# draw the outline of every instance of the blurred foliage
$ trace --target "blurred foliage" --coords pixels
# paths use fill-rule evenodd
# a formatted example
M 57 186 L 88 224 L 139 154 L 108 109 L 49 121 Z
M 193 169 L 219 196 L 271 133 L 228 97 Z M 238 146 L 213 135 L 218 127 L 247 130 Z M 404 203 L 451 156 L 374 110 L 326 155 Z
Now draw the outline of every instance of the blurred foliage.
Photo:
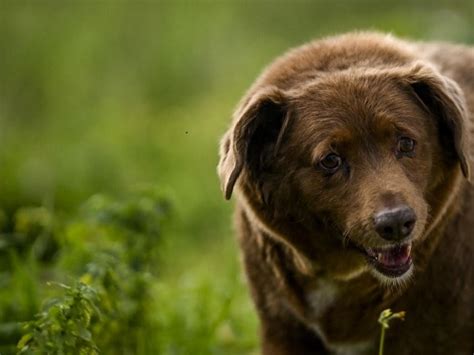
M 63 228 L 64 239 L 57 269 L 69 277 L 78 272 L 78 279 L 72 286 L 57 284 L 65 290 L 65 294 L 47 299 L 43 310 L 35 320 L 26 323 L 26 333 L 18 343 L 22 353 L 93 354 L 105 351 L 116 354 L 146 354 L 153 353 L 153 342 L 146 341 L 156 333 L 148 306 L 152 302 L 151 287 L 154 276 L 150 270 L 154 252 L 160 245 L 161 226 L 169 207 L 154 191 L 149 191 L 136 193 L 118 201 L 102 196 L 93 196 L 83 207 L 79 217 Z
M 67 291 L 65 295 L 62 299 L 53 299 L 47 310 L 43 312 L 39 315 L 37 320 L 28 323 L 25 327 L 29 332 L 22 337 L 18 344 L 21 353 L 26 354 L 98 354 L 99 350 L 92 339 L 92 335 L 89 329 L 91 324 L 91 317 L 100 317 L 100 312 L 97 307 L 97 295 L 95 289 L 83 283 L 77 283 L 73 288 L 66 285 L 58 284 Z
M 374 29 L 414 38 L 474 43 L 474 1 L 468 0 L 412 1 L 408 0 L 230 1 L 79 0 L 75 1 L 31 0 L 4 0 L 0 2 L 0 353 L 16 352 L 15 344 L 21 336 L 21 322 L 34 320 L 29 329 L 32 338 L 22 344 L 33 348 L 56 333 L 45 324 L 37 334 L 38 321 L 62 322 L 56 307 L 62 303 L 70 313 L 86 301 L 97 306 L 105 323 L 90 309 L 91 319 L 77 317 L 71 327 L 91 331 L 91 341 L 106 354 L 120 346 L 98 330 L 97 324 L 106 324 L 125 352 L 155 354 L 245 354 L 256 348 L 256 319 L 240 275 L 230 225 L 230 204 L 224 203 L 216 176 L 217 143 L 240 96 L 267 62 L 287 49 L 316 37 L 357 29 Z M 168 206 L 156 202 L 163 193 L 174 208 L 164 230 L 162 224 Z M 145 182 L 161 187 L 130 194 L 122 193 Z M 116 303 L 103 311 L 105 299 L 111 296 Z M 67 288 L 47 287 L 47 280 L 62 284 Z M 71 339 L 59 339 L 64 346 L 74 344 Z M 43 302 L 54 298 L 58 303 Z
M 207 354 L 212 348 L 215 352 L 230 354 L 255 347 L 255 336 L 248 332 L 249 316 L 253 314 L 251 308 L 241 306 L 237 269 L 225 270 L 218 278 L 219 288 L 207 278 L 192 278 L 181 284 L 160 281 L 160 266 L 163 255 L 160 251 L 164 246 L 162 231 L 170 214 L 170 205 L 155 188 L 139 188 L 118 199 L 103 195 L 94 195 L 84 203 L 76 214 L 60 219 L 46 208 L 22 208 L 16 215 L 15 230 L 29 236 L 21 251 L 10 245 L 10 264 L 5 268 L 6 286 L 0 293 L 0 310 L 3 314 L 0 324 L 0 339 L 3 345 L 1 353 L 14 354 L 14 342 L 18 342 L 19 354 L 89 354 L 100 353 L 123 354 Z M 48 238 L 55 241 L 55 256 L 45 261 L 35 246 L 47 229 Z M 20 257 L 26 260 L 27 264 L 20 263 Z

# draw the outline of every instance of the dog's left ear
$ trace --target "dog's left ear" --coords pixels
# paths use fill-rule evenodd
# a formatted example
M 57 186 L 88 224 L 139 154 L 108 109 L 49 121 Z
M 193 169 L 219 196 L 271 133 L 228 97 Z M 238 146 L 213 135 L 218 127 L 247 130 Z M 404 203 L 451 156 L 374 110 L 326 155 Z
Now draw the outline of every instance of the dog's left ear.
M 281 142 L 283 133 L 288 123 L 289 115 L 287 94 L 282 90 L 274 86 L 262 88 L 251 94 L 246 98 L 234 114 L 234 119 L 231 127 L 222 138 L 220 146 L 220 159 L 217 169 L 223 191 L 226 199 L 230 199 L 235 184 L 244 167 L 252 174 L 258 174 L 266 168 L 273 158 Z
M 446 127 L 450 136 L 464 176 L 469 180 L 470 178 L 470 139 L 468 111 L 463 92 L 459 86 L 452 80 L 442 75 L 435 69 L 423 63 L 416 63 L 404 77 L 408 80 L 408 83 L 420 102 L 424 107 L 428 111 L 442 122 L 441 127 Z

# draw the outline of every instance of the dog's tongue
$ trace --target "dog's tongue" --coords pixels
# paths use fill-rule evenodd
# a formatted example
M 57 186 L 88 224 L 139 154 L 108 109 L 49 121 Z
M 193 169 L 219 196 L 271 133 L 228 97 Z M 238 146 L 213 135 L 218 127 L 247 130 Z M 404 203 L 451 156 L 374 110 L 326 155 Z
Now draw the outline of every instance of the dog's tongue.
M 382 264 L 388 267 L 394 267 L 406 264 L 409 261 L 411 249 L 411 245 L 407 244 L 406 245 L 396 246 L 391 248 L 377 249 L 369 249 L 368 251 L 369 255 L 376 259 L 378 263 Z

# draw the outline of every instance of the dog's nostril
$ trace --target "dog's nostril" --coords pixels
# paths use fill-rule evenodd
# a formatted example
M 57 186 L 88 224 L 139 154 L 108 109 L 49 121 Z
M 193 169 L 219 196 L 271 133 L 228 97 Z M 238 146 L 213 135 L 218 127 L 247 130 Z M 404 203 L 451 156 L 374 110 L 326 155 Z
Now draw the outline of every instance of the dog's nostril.
M 399 240 L 408 236 L 413 231 L 416 221 L 416 216 L 413 210 L 407 206 L 403 206 L 393 209 L 389 209 L 381 211 L 374 216 L 374 220 L 375 228 L 378 234 L 385 239 L 390 240 Z
M 413 220 L 411 220 L 403 224 L 404 229 L 411 232 L 412 231 L 415 224 L 415 221 Z

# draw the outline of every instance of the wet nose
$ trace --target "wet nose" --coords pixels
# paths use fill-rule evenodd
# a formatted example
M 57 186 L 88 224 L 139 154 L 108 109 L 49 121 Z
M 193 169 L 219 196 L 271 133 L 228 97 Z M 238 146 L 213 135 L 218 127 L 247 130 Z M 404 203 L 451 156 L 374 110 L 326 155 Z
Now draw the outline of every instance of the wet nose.
M 416 215 L 412 208 L 404 205 L 389 209 L 385 209 L 375 214 L 374 219 L 375 228 L 378 234 L 384 239 L 392 241 L 398 241 L 408 236 L 412 231 L 416 222 Z

